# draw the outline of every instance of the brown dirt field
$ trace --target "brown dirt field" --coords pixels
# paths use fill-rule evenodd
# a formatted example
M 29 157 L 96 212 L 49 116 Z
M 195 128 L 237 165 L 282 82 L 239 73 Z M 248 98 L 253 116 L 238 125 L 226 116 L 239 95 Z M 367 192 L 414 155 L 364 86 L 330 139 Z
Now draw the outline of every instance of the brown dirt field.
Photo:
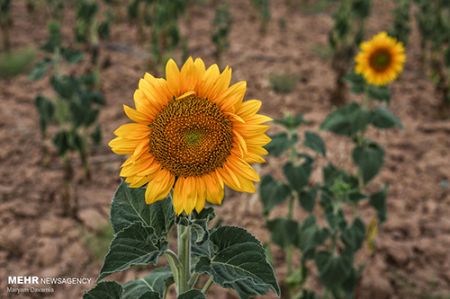
M 104 136 L 103 145 L 95 150 L 92 158 L 93 180 L 83 183 L 81 171 L 77 175 L 77 187 L 83 225 L 61 216 L 61 199 L 62 167 L 54 154 L 48 167 L 43 167 L 37 114 L 34 107 L 34 97 L 38 92 L 50 92 L 47 80 L 31 83 L 25 74 L 10 80 L 0 81 L 0 252 L 0 298 L 43 298 L 43 294 L 6 296 L 6 280 L 9 275 L 66 276 L 96 278 L 102 261 L 89 252 L 85 239 L 87 232 L 99 231 L 107 225 L 111 197 L 119 181 L 120 158 L 112 154 L 106 144 L 112 137 L 112 131 L 127 120 L 122 110 L 122 104 L 132 104 L 132 96 L 138 81 L 146 70 L 147 51 L 135 41 L 135 28 L 123 22 L 112 25 L 112 40 L 102 46 L 102 56 L 110 58 L 111 66 L 102 71 L 102 82 L 108 105 L 102 110 L 100 120 Z M 450 121 L 437 118 L 438 100 L 433 91 L 433 87 L 418 65 L 418 35 L 414 30 L 408 50 L 408 60 L 403 76 L 392 85 L 393 97 L 391 108 L 402 120 L 405 129 L 372 134 L 386 149 L 386 162 L 382 173 L 373 184 L 374 188 L 386 182 L 391 185 L 388 201 L 388 220 L 379 233 L 376 254 L 370 258 L 356 298 L 394 299 L 417 298 L 450 298 L 450 189 L 440 183 L 450 181 Z M 328 98 L 334 79 L 328 63 L 319 57 L 314 48 L 325 46 L 332 21 L 329 13 L 307 14 L 299 10 L 288 10 L 282 0 L 272 1 L 272 20 L 264 37 L 258 33 L 259 23 L 248 0 L 230 1 L 234 23 L 231 35 L 231 47 L 223 58 L 234 70 L 233 80 L 248 80 L 248 98 L 262 98 L 264 113 L 274 117 L 280 116 L 286 111 L 305 114 L 312 122 L 311 128 L 316 128 L 330 110 Z M 217 213 L 226 223 L 243 226 L 263 240 L 269 238 L 263 228 L 264 222 L 257 196 L 229 192 Z M 209 30 L 214 10 L 197 6 L 189 10 L 190 20 L 182 20 L 183 31 L 188 38 L 191 56 L 201 57 L 209 64 L 214 62 Z M 14 27 L 12 37 L 13 45 L 42 44 L 46 35 L 46 18 L 29 19 L 23 2 L 13 1 Z M 302 78 L 293 92 L 287 95 L 278 95 L 271 90 L 269 80 L 270 73 L 298 73 Z M 368 36 L 390 27 L 391 2 L 378 0 L 368 24 Z M 349 144 L 343 139 L 321 132 L 328 141 L 329 159 L 340 165 L 349 165 Z M 93 286 L 73 286 L 56 287 L 50 298 L 80 298 L 83 292 Z M 209 298 L 235 298 L 230 291 L 214 288 Z M 284 259 L 280 252 L 275 252 L 275 266 L 281 278 L 284 274 Z M 134 278 L 140 270 L 115 275 L 121 282 Z M 70 12 L 63 29 L 69 37 L 73 18 Z M 263 168 L 263 172 L 277 169 L 277 162 L 273 159 Z M 286 19 L 287 27 L 283 32 L 277 22 L 282 16 Z

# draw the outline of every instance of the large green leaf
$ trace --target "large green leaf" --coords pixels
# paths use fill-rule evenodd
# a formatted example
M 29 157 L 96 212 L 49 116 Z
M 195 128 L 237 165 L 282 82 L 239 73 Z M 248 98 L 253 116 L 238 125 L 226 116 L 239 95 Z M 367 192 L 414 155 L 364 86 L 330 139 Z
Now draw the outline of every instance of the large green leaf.
M 309 189 L 302 190 L 299 194 L 299 201 L 302 208 L 306 211 L 310 213 L 314 210 L 316 195 L 317 197 L 317 190 L 314 188 L 307 188 Z
M 134 265 L 142 265 L 155 264 L 166 248 L 167 244 L 166 242 L 160 242 L 159 237 L 155 232 L 153 228 L 148 226 L 144 226 L 141 222 L 136 222 L 117 233 L 111 243 L 109 252 L 106 257 L 98 279 L 98 281 L 113 273 L 125 270 Z
M 297 240 L 298 239 L 297 247 L 302 251 L 303 258 L 309 259 L 314 257 L 313 253 L 315 252 L 316 247 L 322 244 L 328 236 L 329 234 L 328 230 L 322 229 L 317 225 L 315 215 L 310 215 L 299 227 Z
M 309 180 L 312 170 L 312 164 L 310 161 L 306 161 L 300 165 L 296 166 L 291 162 L 288 162 L 283 168 L 284 173 L 291 187 L 300 193 L 304 187 L 308 185 Z
M 395 127 L 402 128 L 402 124 L 399 118 L 393 114 L 393 113 L 385 108 L 381 107 L 379 107 L 371 111 L 371 117 L 370 115 L 371 120 L 371 124 L 378 128 L 384 129 L 389 128 L 391 128 Z
M 309 131 L 306 131 L 305 134 L 304 146 L 309 148 L 324 156 L 326 155 L 326 148 L 325 143 L 319 135 Z
M 372 142 L 359 146 L 355 147 L 352 153 L 352 157 L 354 162 L 358 167 L 359 170 L 362 174 L 365 183 L 367 182 L 377 175 L 381 168 L 384 162 L 384 151 L 376 142 Z
M 106 281 L 98 283 L 93 289 L 84 294 L 83 299 L 122 299 L 122 294 L 123 290 L 121 285 L 113 281 Z
M 374 193 L 370 195 L 369 200 L 370 205 L 372 206 L 376 209 L 379 222 L 383 223 L 386 219 L 387 210 L 386 203 L 387 193 L 387 189 L 386 187 L 379 191 Z
M 331 253 L 327 251 L 321 251 L 316 254 L 315 261 L 317 267 L 319 271 L 320 280 L 327 288 L 331 289 L 335 288 L 345 281 L 351 272 L 352 266 L 352 260 L 348 257 L 343 255 L 341 256 L 336 256 Z
M 178 299 L 206 299 L 205 295 L 199 290 L 195 289 L 193 289 L 189 291 L 182 294 L 178 296 Z
M 273 208 L 286 200 L 291 193 L 290 187 L 281 182 L 277 181 L 269 174 L 263 177 L 260 184 L 260 197 L 262 201 L 265 215 L 268 215 Z
M 351 252 L 355 252 L 360 249 L 363 243 L 365 237 L 365 233 L 366 231 L 364 222 L 358 217 L 353 221 L 352 225 L 348 227 L 343 231 L 342 235 L 342 239 L 344 243 Z
M 174 222 L 175 217 L 170 196 L 168 198 L 150 205 L 145 203 L 145 190 L 143 189 L 129 188 L 125 182 L 122 182 L 116 191 L 113 198 L 111 212 L 111 220 L 115 234 L 116 233 L 133 223 L 137 221 L 145 225 L 153 228 L 156 233 L 162 236 L 167 234 Z
M 275 218 L 267 222 L 267 227 L 271 233 L 271 237 L 273 242 L 283 248 L 285 248 L 298 242 L 298 234 L 294 233 L 298 230 L 299 226 L 296 221 L 284 218 Z
M 297 136 L 295 135 L 294 134 L 293 138 L 289 138 L 288 134 L 284 132 L 276 134 L 270 136 L 272 139 L 270 143 L 265 146 L 265 147 L 271 156 L 272 155 L 276 157 L 280 156 L 297 142 Z
M 264 249 L 256 238 L 242 228 L 227 226 L 223 226 L 214 231 L 210 237 L 210 248 L 212 253 L 211 257 L 202 256 L 196 267 L 196 272 L 208 272 L 213 278 L 215 282 L 224 287 L 235 289 L 239 294 L 241 298 L 247 298 L 267 293 L 271 289 L 279 294 L 280 290 L 275 277 L 273 269 L 267 261 Z
M 381 101 L 389 102 L 390 100 L 390 91 L 388 87 L 384 86 L 380 86 L 368 85 L 367 88 L 367 94 L 369 98 Z
M 163 298 L 166 287 L 173 283 L 173 279 L 171 271 L 167 268 L 159 268 L 151 271 L 150 274 L 140 279 L 129 282 L 123 286 L 124 291 L 122 299 L 133 299 L 143 295 L 147 293 L 154 293 L 159 296 L 154 298 Z
M 321 125 L 321 129 L 325 130 L 330 131 L 336 134 L 346 136 L 354 136 L 357 132 L 361 132 L 365 130 L 369 122 L 369 112 L 367 109 L 361 108 L 359 104 L 355 103 L 351 103 L 347 105 L 340 108 L 329 114 Z

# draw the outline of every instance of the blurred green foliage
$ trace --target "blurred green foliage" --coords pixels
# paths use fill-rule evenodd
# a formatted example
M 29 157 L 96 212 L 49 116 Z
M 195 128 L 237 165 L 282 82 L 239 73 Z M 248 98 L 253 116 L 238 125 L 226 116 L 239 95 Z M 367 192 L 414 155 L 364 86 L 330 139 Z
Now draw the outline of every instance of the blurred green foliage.
M 35 59 L 36 55 L 36 50 L 30 47 L 26 47 L 28 48 L 16 49 L 13 51 L 8 52 L 0 53 L 0 78 L 11 78 L 28 70 L 32 65 Z
M 278 93 L 285 94 L 292 92 L 297 84 L 299 80 L 299 76 L 295 74 L 272 74 L 270 77 L 270 83 L 273 90 Z
M 410 12 L 411 0 L 396 0 L 396 7 L 394 11 L 394 19 L 392 28 L 389 35 L 394 37 L 401 42 L 406 46 L 408 42 L 409 36 L 411 30 L 410 21 Z
M 260 27 L 260 32 L 264 34 L 266 33 L 267 29 L 267 27 L 271 19 L 270 0 L 251 0 L 253 5 L 257 11 L 260 19 L 261 24 Z
M 436 0 L 432 1 L 420 0 L 414 0 L 419 9 L 416 11 L 416 19 L 421 36 L 422 64 L 424 69 L 429 69 L 430 76 L 435 86 L 436 91 L 440 98 L 442 105 L 448 107 L 450 104 L 450 2 L 445 0 Z
M 335 86 L 330 99 L 333 104 L 338 105 L 342 105 L 346 100 L 346 86 L 344 82 L 344 77 L 349 71 L 352 65 L 354 55 L 364 36 L 365 30 L 365 23 L 370 14 L 371 8 L 371 0 L 344 0 L 339 2 L 339 6 L 333 16 L 334 24 L 332 29 L 329 34 L 329 46 L 332 50 L 332 57 L 331 66 L 336 76 Z
M 232 18 L 230 13 L 228 4 L 222 4 L 217 7 L 215 12 L 215 16 L 212 23 L 213 30 L 211 38 L 215 46 L 215 54 L 216 58 L 220 61 L 222 57 L 223 52 L 225 52 L 229 47 L 229 36 L 231 29 L 232 22 Z

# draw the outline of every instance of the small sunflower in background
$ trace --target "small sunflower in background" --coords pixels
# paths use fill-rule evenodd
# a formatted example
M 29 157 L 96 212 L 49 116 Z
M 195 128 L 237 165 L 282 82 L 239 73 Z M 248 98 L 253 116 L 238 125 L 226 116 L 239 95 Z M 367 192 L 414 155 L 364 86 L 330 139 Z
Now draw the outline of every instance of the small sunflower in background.
M 164 199 L 173 188 L 173 205 L 177 214 L 185 213 L 190 214 L 195 209 L 198 213 L 203 209 L 207 201 L 213 204 L 221 204 L 224 194 L 224 184 L 239 192 L 255 192 L 254 182 L 259 181 L 259 176 L 249 163 L 265 163 L 263 156 L 268 152 L 262 147 L 272 140 L 265 134 L 269 126 L 264 124 L 272 119 L 257 113 L 261 106 L 261 101 L 257 100 L 244 101 L 246 90 L 246 81 L 240 81 L 230 86 L 232 70 L 227 66 L 221 73 L 216 63 L 206 69 L 203 60 L 189 58 L 180 70 L 173 60 L 169 60 L 166 66 L 166 79 L 154 77 L 148 73 L 140 80 L 138 89 L 134 92 L 134 101 L 136 109 L 124 105 L 125 114 L 134 122 L 120 126 L 114 133 L 117 137 L 108 144 L 116 154 L 129 155 L 128 159 L 123 163 L 120 174 L 133 189 L 147 185 L 145 199 L 148 204 Z
M 380 86 L 388 84 L 397 78 L 403 69 L 406 58 L 405 51 L 402 43 L 391 37 L 385 32 L 381 32 L 376 35 L 370 40 L 362 43 L 360 47 L 360 51 L 355 58 L 356 65 L 355 69 L 356 73 L 361 74 L 369 84 Z

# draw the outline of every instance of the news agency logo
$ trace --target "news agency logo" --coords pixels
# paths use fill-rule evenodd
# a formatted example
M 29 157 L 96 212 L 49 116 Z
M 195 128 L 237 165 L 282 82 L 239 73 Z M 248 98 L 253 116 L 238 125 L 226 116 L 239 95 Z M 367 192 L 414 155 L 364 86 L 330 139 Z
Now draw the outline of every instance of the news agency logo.
M 92 278 L 82 277 L 49 277 L 27 276 L 8 276 L 8 285 L 32 285 L 36 284 L 55 285 L 67 284 L 70 285 L 84 285 L 91 284 Z
M 58 285 L 84 285 L 91 284 L 92 278 L 80 277 L 49 277 L 27 276 L 8 276 L 8 280 L 7 293 L 12 294 L 40 293 L 52 293 L 56 290 L 51 286 Z
M 15 284 L 13 285 L 20 284 L 39 284 L 39 277 L 37 276 L 8 276 L 8 284 Z

